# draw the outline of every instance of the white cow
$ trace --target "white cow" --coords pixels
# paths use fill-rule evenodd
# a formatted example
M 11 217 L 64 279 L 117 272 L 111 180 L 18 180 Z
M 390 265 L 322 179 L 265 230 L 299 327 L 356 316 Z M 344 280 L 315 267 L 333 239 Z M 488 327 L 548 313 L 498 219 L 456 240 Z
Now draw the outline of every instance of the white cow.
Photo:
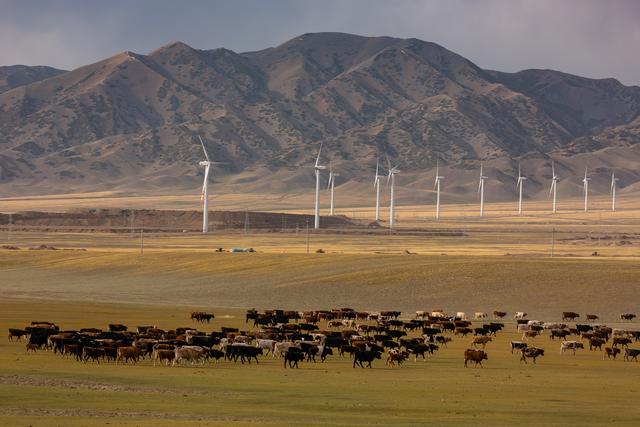
M 524 319 L 527 315 L 527 313 L 525 312 L 516 312 L 514 316 L 514 319 Z
M 461 320 L 467 320 L 467 316 L 465 312 L 457 312 L 455 317 L 460 319 Z
M 576 341 L 566 341 L 561 343 L 560 354 L 563 355 L 565 350 L 572 350 L 574 355 L 576 354 L 576 350 L 580 348 L 584 349 L 584 347 L 583 343 Z
M 263 349 L 263 351 L 266 351 L 266 354 L 270 354 L 269 353 L 273 354 L 275 350 L 275 346 L 277 342 L 276 340 L 270 339 L 258 339 L 256 342 L 256 347 Z
M 475 318 L 476 320 L 480 320 L 487 319 L 488 318 L 488 314 L 483 312 L 476 312 L 475 314 Z

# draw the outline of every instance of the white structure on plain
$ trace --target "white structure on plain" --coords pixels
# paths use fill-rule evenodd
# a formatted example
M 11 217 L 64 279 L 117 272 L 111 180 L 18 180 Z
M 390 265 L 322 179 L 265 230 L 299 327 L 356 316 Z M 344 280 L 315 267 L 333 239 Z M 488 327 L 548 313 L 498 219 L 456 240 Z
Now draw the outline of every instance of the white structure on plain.
M 616 208 L 616 183 L 619 179 L 615 177 L 615 173 L 616 172 L 612 171 L 611 186 L 610 193 L 611 191 L 612 199 L 612 211 L 615 212 Z
M 393 230 L 395 223 L 395 202 L 394 198 L 395 180 L 395 175 L 401 171 L 396 166 L 392 167 L 388 158 L 387 157 L 388 169 L 388 175 L 387 180 L 390 185 L 390 210 L 389 227 Z
M 379 174 L 379 159 L 378 157 L 376 165 L 376 169 L 374 181 L 374 186 L 376 193 L 375 219 L 375 221 L 379 221 L 380 219 L 380 186 L 381 180 L 379 179 L 383 177 L 383 176 Z
M 591 181 L 591 179 L 588 175 L 588 171 L 586 165 L 585 168 L 585 172 L 584 177 L 582 181 L 583 182 L 584 200 L 584 212 L 588 212 L 588 197 L 589 181 Z
M 483 217 L 484 213 L 484 183 L 487 178 L 488 180 L 488 177 L 483 174 L 483 164 L 481 161 L 480 168 L 480 172 L 479 181 L 478 192 L 480 196 L 480 217 Z
M 518 170 L 517 189 L 519 192 L 518 211 L 518 215 L 522 215 L 523 209 L 523 203 L 522 205 L 523 197 L 523 188 L 524 182 L 527 178 L 521 175 L 521 168 L 520 163 L 519 161 Z
M 333 216 L 334 214 L 334 197 L 335 177 L 339 177 L 339 174 L 333 172 L 331 163 L 330 162 L 329 173 L 329 179 L 328 183 L 327 188 L 330 189 L 330 215 Z
M 553 160 L 552 163 L 552 180 L 549 195 L 552 196 L 552 213 L 556 213 L 557 209 L 556 208 L 557 182 L 560 180 L 559 179 L 555 171 L 555 166 Z
M 201 195 L 201 200 L 203 203 L 203 215 L 202 232 L 207 234 L 208 230 L 208 184 L 209 178 L 210 168 L 212 164 L 209 157 L 203 142 L 202 138 L 198 134 L 198 138 L 201 144 L 206 160 L 199 162 L 199 165 L 205 167 L 204 178 Z
M 314 216 L 315 214 L 314 224 L 314 228 L 319 230 L 320 226 L 320 208 L 319 204 L 320 200 L 320 171 L 326 169 L 326 166 L 320 165 L 320 159 L 322 147 L 322 144 L 321 144 L 314 167 L 315 173 L 316 182 L 315 203 L 315 209 Z
M 436 213 L 435 217 L 437 221 L 440 217 L 440 200 L 441 182 L 444 178 L 444 176 L 439 175 L 439 163 L 437 160 L 436 168 L 435 181 L 434 186 L 436 190 Z

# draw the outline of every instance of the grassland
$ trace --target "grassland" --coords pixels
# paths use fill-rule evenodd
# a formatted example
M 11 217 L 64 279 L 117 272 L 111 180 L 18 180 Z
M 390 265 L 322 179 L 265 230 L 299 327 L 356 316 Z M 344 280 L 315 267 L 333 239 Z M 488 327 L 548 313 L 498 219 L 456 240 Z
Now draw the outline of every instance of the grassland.
M 489 359 L 483 368 L 464 368 L 461 356 L 470 339 L 459 338 L 426 362 L 412 361 L 402 368 L 387 368 L 378 360 L 372 370 L 353 369 L 349 360 L 334 356 L 323 364 L 304 363 L 299 370 L 283 370 L 280 361 L 264 357 L 259 365 L 241 366 L 229 362 L 201 367 L 153 368 L 148 361 L 135 366 L 96 365 L 79 363 L 43 352 L 27 355 L 22 344 L 0 341 L 0 424 L 5 425 L 103 425 L 107 423 L 122 425 L 337 425 L 569 425 L 637 425 L 640 411 L 635 403 L 640 392 L 637 380 L 639 364 L 602 360 L 599 352 L 584 351 L 575 356 L 558 354 L 559 344 L 543 336 L 538 344 L 548 350 L 537 366 L 521 364 L 509 351 L 508 341 L 516 337 L 510 324 L 508 330 L 488 345 Z M 156 323 L 161 327 L 189 326 L 187 307 L 170 306 L 84 303 L 2 299 L 0 303 L 0 329 L 23 326 L 34 318 L 55 321 L 65 328 L 85 326 L 105 327 L 108 322 L 119 321 L 130 325 Z M 245 326 L 240 309 L 216 309 L 217 320 L 202 329 L 210 330 L 225 326 Z

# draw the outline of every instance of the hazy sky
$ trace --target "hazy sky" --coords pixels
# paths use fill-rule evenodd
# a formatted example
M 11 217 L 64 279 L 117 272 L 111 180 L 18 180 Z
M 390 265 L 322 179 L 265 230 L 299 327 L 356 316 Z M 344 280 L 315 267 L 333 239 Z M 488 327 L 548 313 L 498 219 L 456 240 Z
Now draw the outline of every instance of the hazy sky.
M 550 68 L 590 77 L 614 77 L 626 84 L 640 84 L 640 1 L 632 0 L 458 0 L 427 1 L 403 0 L 288 0 L 168 1 L 160 0 L 58 1 L 0 0 L 0 65 L 18 64 L 47 65 L 68 69 L 99 60 L 125 50 L 147 53 L 171 41 L 180 40 L 196 48 L 207 49 L 225 47 L 240 52 L 274 46 L 305 32 L 336 31 L 367 35 L 383 35 L 417 38 L 435 42 L 470 59 L 483 68 L 513 71 L 529 68 Z

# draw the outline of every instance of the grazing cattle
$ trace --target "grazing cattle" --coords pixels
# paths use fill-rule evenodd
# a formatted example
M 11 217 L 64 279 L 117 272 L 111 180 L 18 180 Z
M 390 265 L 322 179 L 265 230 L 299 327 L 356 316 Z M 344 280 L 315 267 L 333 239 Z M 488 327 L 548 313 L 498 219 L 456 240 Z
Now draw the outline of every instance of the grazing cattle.
M 122 324 L 109 324 L 108 327 L 110 332 L 122 332 L 127 331 L 128 327 Z
M 565 321 L 574 321 L 575 319 L 580 317 L 580 315 L 578 313 L 574 312 L 563 312 L 562 315 L 562 320 Z
M 589 322 L 591 322 L 599 320 L 599 316 L 594 314 L 587 314 L 586 316 L 586 320 Z
M 624 337 L 614 337 L 613 340 L 613 344 L 612 342 L 613 347 L 618 347 L 616 346 L 620 345 L 623 347 L 628 347 L 628 345 L 632 343 L 632 340 L 628 338 Z
M 385 365 L 388 366 L 395 366 L 396 362 L 399 367 L 401 367 L 405 360 L 406 361 L 409 357 L 409 353 L 405 351 L 400 351 L 394 350 L 389 352 Z
M 153 361 L 153 366 L 156 366 L 156 363 L 164 364 L 168 366 L 172 363 L 175 358 L 175 350 L 161 349 L 156 349 L 153 353 L 152 357 Z
M 532 359 L 534 364 L 536 364 L 536 358 L 539 357 L 544 356 L 544 350 L 539 348 L 531 347 L 530 348 L 526 348 L 521 350 L 522 355 L 520 361 L 525 361 L 523 362 L 527 363 L 527 358 L 531 358 Z
M 100 363 L 100 359 L 104 359 L 105 355 L 104 349 L 99 347 L 83 347 L 82 359 L 83 359 L 85 363 L 89 360 L 94 361 L 99 364 Z
M 21 341 L 22 337 L 28 334 L 27 333 L 26 331 L 21 329 L 9 328 L 8 333 L 8 340 L 13 342 L 13 338 L 17 338 L 17 341 Z
M 298 363 L 305 359 L 305 355 L 300 348 L 296 347 L 290 347 L 284 355 L 284 368 L 286 368 L 288 363 L 290 369 L 294 367 L 298 369 Z
M 620 319 L 623 320 L 631 321 L 636 318 L 636 315 L 632 313 L 624 313 L 620 314 Z
M 550 339 L 555 340 L 556 337 L 561 339 L 566 341 L 566 337 L 570 335 L 570 331 L 562 329 L 551 329 Z
M 464 363 L 465 369 L 469 361 L 474 362 L 476 367 L 479 365 L 483 368 L 482 361 L 484 360 L 488 360 L 488 355 L 484 350 L 470 349 L 466 349 L 464 353 Z
M 372 364 L 373 360 L 377 359 L 381 359 L 381 353 L 377 351 L 369 351 L 366 350 L 362 351 L 357 351 L 354 355 L 354 361 L 353 365 L 354 369 L 358 364 L 361 368 L 365 368 L 363 362 L 367 363 L 367 367 L 372 368 Z
M 522 337 L 523 340 L 534 339 L 539 335 L 540 335 L 540 332 L 536 330 L 527 330 L 529 331 L 524 331 Z
M 526 312 L 516 312 L 514 316 L 514 319 L 519 319 L 521 320 L 526 318 L 527 314 Z
M 526 349 L 528 346 L 528 344 L 524 342 L 520 341 L 511 341 L 511 353 L 513 354 L 515 349 L 521 350 Z
M 473 347 L 477 347 L 477 345 L 482 345 L 482 348 L 486 348 L 485 347 L 487 343 L 492 341 L 492 339 L 491 337 L 483 336 L 481 337 L 477 337 L 473 339 L 471 344 Z
M 624 361 L 630 361 L 635 360 L 636 362 L 638 361 L 638 357 L 640 354 L 640 349 L 635 349 L 625 348 L 624 357 Z
M 605 356 L 610 359 L 612 358 L 615 360 L 617 356 L 617 355 L 621 353 L 621 351 L 619 348 L 605 347 L 603 355 L 603 361 L 605 357 Z
M 576 350 L 579 349 L 584 349 L 584 345 L 580 342 L 576 341 L 566 341 L 561 343 L 560 354 L 562 355 L 567 350 L 572 350 L 574 355 L 576 354 Z
M 507 312 L 499 311 L 494 311 L 493 314 L 493 318 L 496 320 L 502 319 L 507 316 Z
M 489 334 L 490 332 L 488 329 L 484 328 L 474 328 L 474 335 L 477 336 L 485 336 Z
M 483 312 L 475 312 L 474 316 L 476 320 L 483 320 L 488 318 L 488 314 Z
M 116 359 L 116 363 L 123 361 L 127 364 L 130 358 L 134 363 L 137 363 L 140 354 L 140 350 L 134 346 L 124 346 L 117 348 Z
M 179 364 L 183 362 L 187 362 L 191 364 L 199 363 L 204 364 L 205 353 L 203 348 L 198 346 L 183 346 L 181 347 L 177 347 L 174 351 L 174 360 L 172 361 L 172 365 Z
M 602 350 L 602 345 L 603 345 L 607 342 L 603 339 L 599 338 L 591 338 L 589 341 L 589 347 L 592 352 L 595 348 L 596 349 Z
M 471 328 L 465 327 L 463 328 L 455 328 L 454 333 L 455 336 L 460 335 L 465 336 L 469 334 L 473 333 L 473 331 Z

